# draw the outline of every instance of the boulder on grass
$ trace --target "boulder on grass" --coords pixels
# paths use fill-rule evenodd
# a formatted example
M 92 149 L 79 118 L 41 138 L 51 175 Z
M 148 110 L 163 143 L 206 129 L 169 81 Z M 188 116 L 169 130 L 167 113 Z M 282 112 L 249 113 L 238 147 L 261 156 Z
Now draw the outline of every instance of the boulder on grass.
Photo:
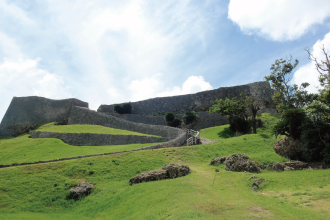
M 70 193 L 69 198 L 75 199 L 76 200 L 80 198 L 80 197 L 85 195 L 89 195 L 92 189 L 93 189 L 93 185 L 87 182 L 83 181 L 84 182 L 81 182 L 76 186 L 74 188 L 70 189 Z
M 162 180 L 167 179 L 171 179 L 179 177 L 184 176 L 190 173 L 190 170 L 188 166 L 184 165 L 178 166 L 180 165 L 172 164 L 165 164 L 161 169 L 150 171 L 145 172 L 138 175 L 134 177 L 129 180 L 130 184 L 130 185 L 143 182 L 154 181 Z
M 275 171 L 280 172 L 285 170 L 285 166 L 284 166 L 278 162 L 273 163 L 275 164 L 271 164 L 267 165 L 267 169 L 269 169 Z
M 283 166 L 292 168 L 294 168 L 290 170 L 302 170 L 306 168 L 308 168 L 308 164 L 304 162 L 300 161 L 288 161 L 290 162 L 286 162 L 282 163 Z
M 218 165 L 224 163 L 226 159 L 226 157 L 217 157 L 219 158 L 214 158 L 211 160 L 210 165 Z
M 244 171 L 248 172 L 259 173 L 261 172 L 259 167 L 258 166 L 254 161 L 250 160 L 248 156 L 244 154 L 232 154 L 234 155 L 227 156 L 225 162 L 225 170 L 229 171 L 240 172 L 244 172 Z
M 291 137 L 286 137 L 274 143 L 274 147 L 273 147 L 276 153 L 284 157 L 286 157 L 292 160 L 303 160 L 303 147 L 304 143 L 300 140 L 296 140 Z

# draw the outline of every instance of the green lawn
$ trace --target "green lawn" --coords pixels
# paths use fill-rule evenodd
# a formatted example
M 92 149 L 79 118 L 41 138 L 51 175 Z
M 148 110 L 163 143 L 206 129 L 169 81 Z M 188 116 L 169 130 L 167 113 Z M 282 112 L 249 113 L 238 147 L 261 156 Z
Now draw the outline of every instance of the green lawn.
M 53 122 L 52 123 L 40 124 L 38 124 L 38 128 L 35 130 L 38 131 L 54 132 L 63 133 L 94 133 L 103 134 L 124 135 L 130 135 L 149 136 L 156 136 L 154 135 L 144 134 L 136 132 L 118 129 L 96 125 L 89 125 L 85 124 L 81 125 L 56 125 L 55 126 Z
M 158 144 L 156 143 L 139 144 L 121 145 L 95 146 L 74 146 L 66 144 L 62 140 L 54 138 L 42 138 L 38 139 L 28 138 L 29 134 L 25 134 L 15 138 L 8 138 L 0 137 L 0 164 L 8 164 L 15 163 L 32 162 L 42 160 L 48 160 L 67 157 L 71 157 L 85 155 L 102 153 L 123 151 L 130 150 L 153 145 Z
M 124 153 L 117 155 L 102 156 L 45 164 L 0 169 L 0 219 L 137 219 L 290 219 L 330 219 L 330 170 L 285 171 L 280 173 L 268 171 L 264 171 L 256 176 L 266 179 L 264 183 L 257 192 L 252 191 L 251 181 L 247 179 L 253 174 L 224 171 L 224 166 L 209 166 L 210 161 L 213 157 L 229 155 L 233 153 L 245 153 L 259 163 L 280 162 L 288 160 L 277 155 L 272 149 L 272 145 L 276 140 L 270 132 L 270 126 L 279 119 L 269 114 L 263 114 L 262 118 L 266 122 L 264 128 L 258 129 L 258 134 L 245 135 L 238 137 L 225 137 L 217 135 L 227 126 L 213 127 L 213 132 L 202 130 L 201 135 L 208 138 L 221 139 L 215 143 L 210 144 Z M 132 186 L 128 184 L 130 178 L 142 172 L 161 168 L 163 164 L 168 162 L 188 165 L 193 172 L 187 176 L 175 179 L 137 184 Z M 69 189 L 82 180 L 90 182 L 96 187 L 90 195 L 77 201 L 65 199 Z M 215 173 L 215 169 L 220 169 L 219 173 Z

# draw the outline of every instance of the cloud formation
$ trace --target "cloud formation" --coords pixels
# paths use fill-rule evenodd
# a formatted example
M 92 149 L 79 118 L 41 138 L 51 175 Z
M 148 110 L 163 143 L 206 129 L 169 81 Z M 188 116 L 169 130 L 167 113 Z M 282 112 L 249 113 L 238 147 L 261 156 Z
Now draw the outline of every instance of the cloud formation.
M 0 94 L 7 94 L 1 96 L 3 105 L 0 106 L 0 117 L 2 117 L 5 113 L 13 96 L 26 96 L 26 94 L 39 96 L 56 99 L 62 99 L 72 97 L 68 90 L 64 85 L 62 78 L 56 74 L 52 74 L 45 70 L 38 68 L 38 62 L 40 61 L 40 57 L 34 60 L 20 58 L 17 60 L 13 60 L 5 59 L 4 62 L 0 63 Z
M 195 93 L 202 91 L 209 90 L 213 89 L 209 82 L 205 81 L 203 76 L 191 76 L 180 86 L 169 87 L 164 83 L 163 78 L 163 74 L 157 74 L 152 77 L 140 80 L 136 80 L 132 81 L 128 87 L 131 94 L 132 99 L 129 101 L 138 101 L 149 98 L 160 97 L 180 95 Z
M 318 71 L 316 70 L 315 63 L 311 61 L 301 67 L 294 73 L 293 82 L 294 83 L 298 85 L 302 85 L 300 84 L 306 82 L 310 83 L 310 85 L 307 89 L 309 92 L 316 93 L 318 92 L 318 89 L 321 89 L 320 84 L 318 79 L 319 75 Z M 313 46 L 311 50 L 312 53 L 314 57 L 316 57 L 319 62 L 326 59 L 321 49 L 324 46 L 329 55 L 330 53 L 330 32 L 326 34 L 322 40 L 318 40 Z
M 293 40 L 297 39 L 307 32 L 311 30 L 313 25 L 323 23 L 325 19 L 330 16 L 330 1 L 326 0 L 316 0 L 312 1 L 308 0 L 260 0 L 230 0 L 228 11 L 228 18 L 238 25 L 245 34 L 256 34 L 260 36 L 268 38 L 275 41 L 280 41 Z

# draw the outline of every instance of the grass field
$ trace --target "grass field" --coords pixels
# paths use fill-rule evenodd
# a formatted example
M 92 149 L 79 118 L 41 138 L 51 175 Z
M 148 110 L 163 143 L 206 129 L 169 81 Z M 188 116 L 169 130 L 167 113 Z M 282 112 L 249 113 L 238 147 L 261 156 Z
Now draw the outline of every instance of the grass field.
M 52 132 L 65 133 L 94 133 L 103 134 L 124 135 L 130 135 L 149 136 L 156 136 L 154 135 L 144 134 L 136 132 L 118 129 L 96 125 L 89 125 L 85 124 L 81 125 L 57 125 L 55 126 L 53 122 L 52 123 L 40 124 L 38 124 L 38 128 L 35 130 L 38 131 Z
M 264 128 L 258 129 L 258 134 L 252 134 L 235 137 L 229 134 L 225 126 L 214 127 L 201 131 L 201 136 L 212 139 L 221 139 L 215 143 L 183 147 L 141 151 L 73 160 L 53 163 L 0 169 L 0 219 L 154 219 L 314 219 L 330 219 L 330 170 L 285 171 L 280 173 L 268 171 L 264 171 L 256 176 L 266 179 L 264 183 L 256 193 L 252 190 L 251 181 L 247 180 L 252 174 L 225 171 L 223 166 L 209 166 L 210 161 L 213 157 L 226 156 L 235 153 L 245 153 L 259 163 L 282 162 L 288 160 L 277 155 L 272 149 L 272 145 L 276 140 L 270 132 L 270 127 L 279 119 L 269 114 L 263 114 L 262 118 L 266 122 Z M 161 168 L 163 164 L 168 162 L 188 165 L 193 172 L 187 176 L 170 180 L 143 183 L 130 186 L 127 181 L 132 177 L 142 172 Z M 88 181 L 96 187 L 90 195 L 77 201 L 65 199 L 69 189 L 82 180 Z M 220 169 L 220 173 L 216 173 L 215 169 Z

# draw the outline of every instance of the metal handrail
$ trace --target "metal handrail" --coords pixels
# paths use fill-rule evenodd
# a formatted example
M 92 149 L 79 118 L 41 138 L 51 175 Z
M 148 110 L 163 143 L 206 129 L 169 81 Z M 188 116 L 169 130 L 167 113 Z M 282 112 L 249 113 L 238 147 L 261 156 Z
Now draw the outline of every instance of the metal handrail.
M 198 143 L 200 139 L 200 133 L 197 131 L 195 131 L 191 129 L 186 129 L 187 141 L 187 146 L 194 145 L 198 144 Z M 192 135 L 191 136 L 191 137 L 188 136 Z

